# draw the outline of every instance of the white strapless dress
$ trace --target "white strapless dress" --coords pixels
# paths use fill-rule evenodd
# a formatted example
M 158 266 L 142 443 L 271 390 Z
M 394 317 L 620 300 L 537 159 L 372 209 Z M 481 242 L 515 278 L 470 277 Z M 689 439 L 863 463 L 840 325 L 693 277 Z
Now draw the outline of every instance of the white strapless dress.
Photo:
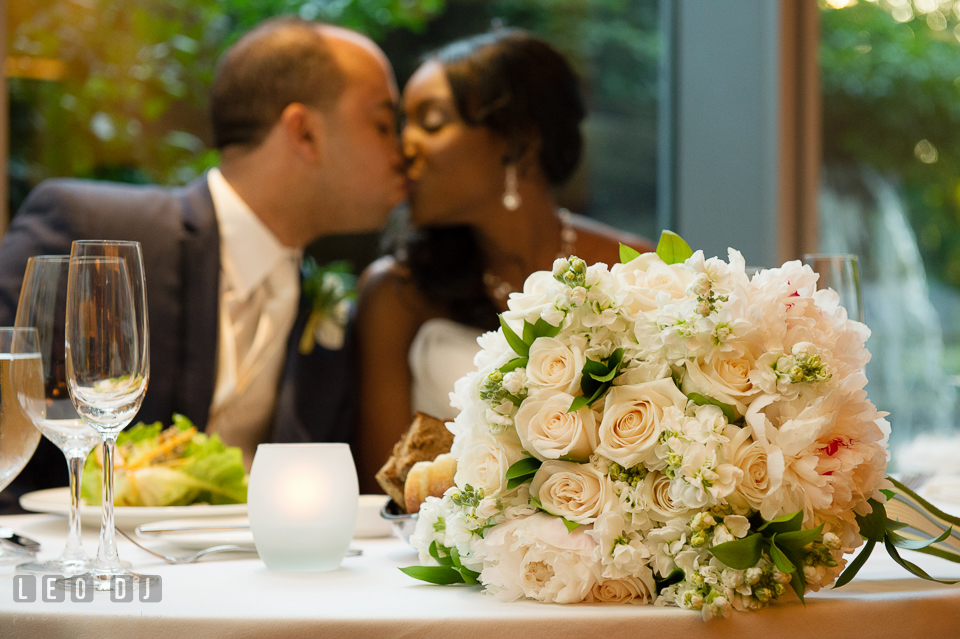
M 454 382 L 475 369 L 473 361 L 480 348 L 476 339 L 483 334 L 482 330 L 460 324 L 451 320 L 439 318 L 426 321 L 419 329 L 411 345 L 409 353 L 409 365 L 412 373 L 411 404 L 413 411 L 425 413 L 442 420 L 449 421 L 456 417 L 458 411 L 450 405 L 449 395 L 454 389 Z

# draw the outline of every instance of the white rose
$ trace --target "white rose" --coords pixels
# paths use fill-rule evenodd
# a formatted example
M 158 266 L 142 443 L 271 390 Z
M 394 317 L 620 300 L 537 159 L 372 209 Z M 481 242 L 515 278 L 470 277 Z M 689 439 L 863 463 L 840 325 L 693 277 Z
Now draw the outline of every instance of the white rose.
M 530 492 L 539 499 L 544 509 L 551 514 L 582 524 L 592 523 L 600 514 L 608 510 L 615 500 L 614 490 L 608 478 L 589 464 L 579 464 L 570 462 L 548 461 L 539 468 L 531 483 Z
M 696 275 L 691 268 L 683 264 L 666 265 L 656 253 L 646 253 L 625 264 L 615 265 L 612 274 L 618 284 L 621 310 L 633 318 L 642 313 L 659 309 L 658 297 L 664 300 L 682 300 L 688 297 L 687 289 Z
M 763 504 L 781 488 L 785 464 L 782 451 L 777 446 L 755 441 L 751 438 L 751 428 L 745 428 L 738 432 L 729 445 L 728 456 L 732 464 L 741 470 L 743 475 L 735 491 L 755 510 L 762 510 L 769 515 L 772 509 L 769 503 L 765 509 Z
M 651 454 L 662 431 L 661 421 L 664 409 L 673 406 L 683 411 L 688 399 L 679 391 L 671 378 L 664 378 L 657 381 L 634 385 L 613 387 L 606 396 L 602 421 L 599 428 L 599 444 L 595 451 L 627 468 L 635 466 Z
M 586 407 L 574 412 L 568 412 L 574 397 L 566 393 L 555 391 L 549 391 L 523 401 L 515 417 L 516 430 L 524 449 L 543 461 L 563 457 L 586 462 L 597 444 L 597 428 L 596 419 L 591 409 Z
M 526 372 L 529 383 L 549 390 L 557 390 L 573 395 L 580 388 L 581 371 L 585 362 L 584 350 L 573 339 L 569 348 L 562 341 L 555 338 L 541 337 L 534 341 L 530 349 Z
M 511 465 L 524 457 L 521 446 L 505 437 L 498 438 L 488 434 L 473 437 L 464 449 L 457 462 L 455 481 L 460 488 L 469 485 L 475 488 L 482 488 L 486 497 L 496 495 L 506 488 L 505 474 Z
M 618 579 L 607 579 L 594 585 L 586 601 L 592 602 L 645 604 L 650 603 L 655 596 L 656 589 L 653 574 L 645 565 L 638 575 L 628 575 Z
M 662 522 L 666 522 L 677 517 L 684 517 L 691 511 L 681 503 L 674 502 L 670 495 L 671 480 L 668 476 L 659 472 L 649 472 L 640 485 L 639 494 L 646 506 L 651 519 Z
M 710 361 L 689 360 L 685 362 L 686 373 L 681 381 L 681 389 L 686 395 L 694 392 L 733 406 L 741 416 L 746 412 L 746 400 L 759 392 L 750 379 L 752 364 L 750 360 L 745 358 L 714 358 Z

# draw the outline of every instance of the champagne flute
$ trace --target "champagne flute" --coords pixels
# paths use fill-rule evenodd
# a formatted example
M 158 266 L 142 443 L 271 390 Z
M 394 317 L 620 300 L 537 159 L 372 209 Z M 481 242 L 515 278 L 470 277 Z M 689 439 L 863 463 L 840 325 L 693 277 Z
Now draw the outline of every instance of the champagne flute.
M 851 254 L 805 254 L 802 261 L 811 267 L 820 277 L 817 285 L 818 289 L 830 288 L 839 294 L 840 303 L 847 311 L 849 318 L 864 323 L 864 317 L 860 275 L 857 255 Z
M 102 441 L 103 509 L 98 556 L 93 568 L 89 573 L 64 581 L 69 586 L 82 579 L 86 586 L 102 591 L 115 589 L 119 577 L 134 582 L 145 579 L 122 568 L 117 552 L 114 521 L 114 455 L 117 435 L 133 420 L 141 405 L 149 380 L 149 335 L 143 260 L 139 242 L 73 241 L 69 267 L 66 322 L 66 374 L 70 396 L 80 417 L 99 433 Z
M 40 434 L 20 408 L 13 385 L 13 378 L 19 378 L 24 387 L 32 387 L 42 393 L 42 372 L 36 331 L 32 329 L 0 328 L 0 492 L 21 472 L 33 454 L 39 441 Z M 0 544 L 0 564 L 18 564 L 30 561 L 36 554 L 15 548 L 11 544 Z
M 43 384 L 39 389 L 32 386 L 23 386 L 19 377 L 14 380 L 20 405 L 37 429 L 64 453 L 70 474 L 71 505 L 67 540 L 64 550 L 58 559 L 45 562 L 34 562 L 20 565 L 17 570 L 28 572 L 50 572 L 67 575 L 85 572 L 91 568 L 91 562 L 83 548 L 80 536 L 79 506 L 82 471 L 88 453 L 100 440 L 98 433 L 80 418 L 68 394 L 65 367 L 65 335 L 66 299 L 70 257 L 65 255 L 32 257 L 28 259 L 16 317 L 15 326 L 36 328 L 39 341 L 39 350 L 43 371 Z

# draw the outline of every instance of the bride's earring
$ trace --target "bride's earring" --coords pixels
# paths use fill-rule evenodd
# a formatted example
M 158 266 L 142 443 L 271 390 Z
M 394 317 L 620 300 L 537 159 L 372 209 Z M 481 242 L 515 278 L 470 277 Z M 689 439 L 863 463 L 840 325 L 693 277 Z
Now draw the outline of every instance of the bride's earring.
M 511 163 L 506 166 L 505 189 L 502 201 L 504 206 L 507 210 L 514 211 L 518 209 L 522 202 L 518 191 L 516 163 Z

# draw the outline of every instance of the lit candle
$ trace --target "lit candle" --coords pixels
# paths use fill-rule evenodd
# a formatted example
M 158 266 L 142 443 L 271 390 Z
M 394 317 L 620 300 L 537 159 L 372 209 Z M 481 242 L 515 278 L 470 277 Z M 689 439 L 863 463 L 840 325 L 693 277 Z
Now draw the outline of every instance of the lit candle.
M 352 456 L 348 444 L 260 444 L 251 469 L 248 491 L 248 511 L 255 544 L 260 557 L 270 569 L 284 571 L 325 571 L 337 568 L 345 555 L 353 535 L 358 510 L 358 483 Z

